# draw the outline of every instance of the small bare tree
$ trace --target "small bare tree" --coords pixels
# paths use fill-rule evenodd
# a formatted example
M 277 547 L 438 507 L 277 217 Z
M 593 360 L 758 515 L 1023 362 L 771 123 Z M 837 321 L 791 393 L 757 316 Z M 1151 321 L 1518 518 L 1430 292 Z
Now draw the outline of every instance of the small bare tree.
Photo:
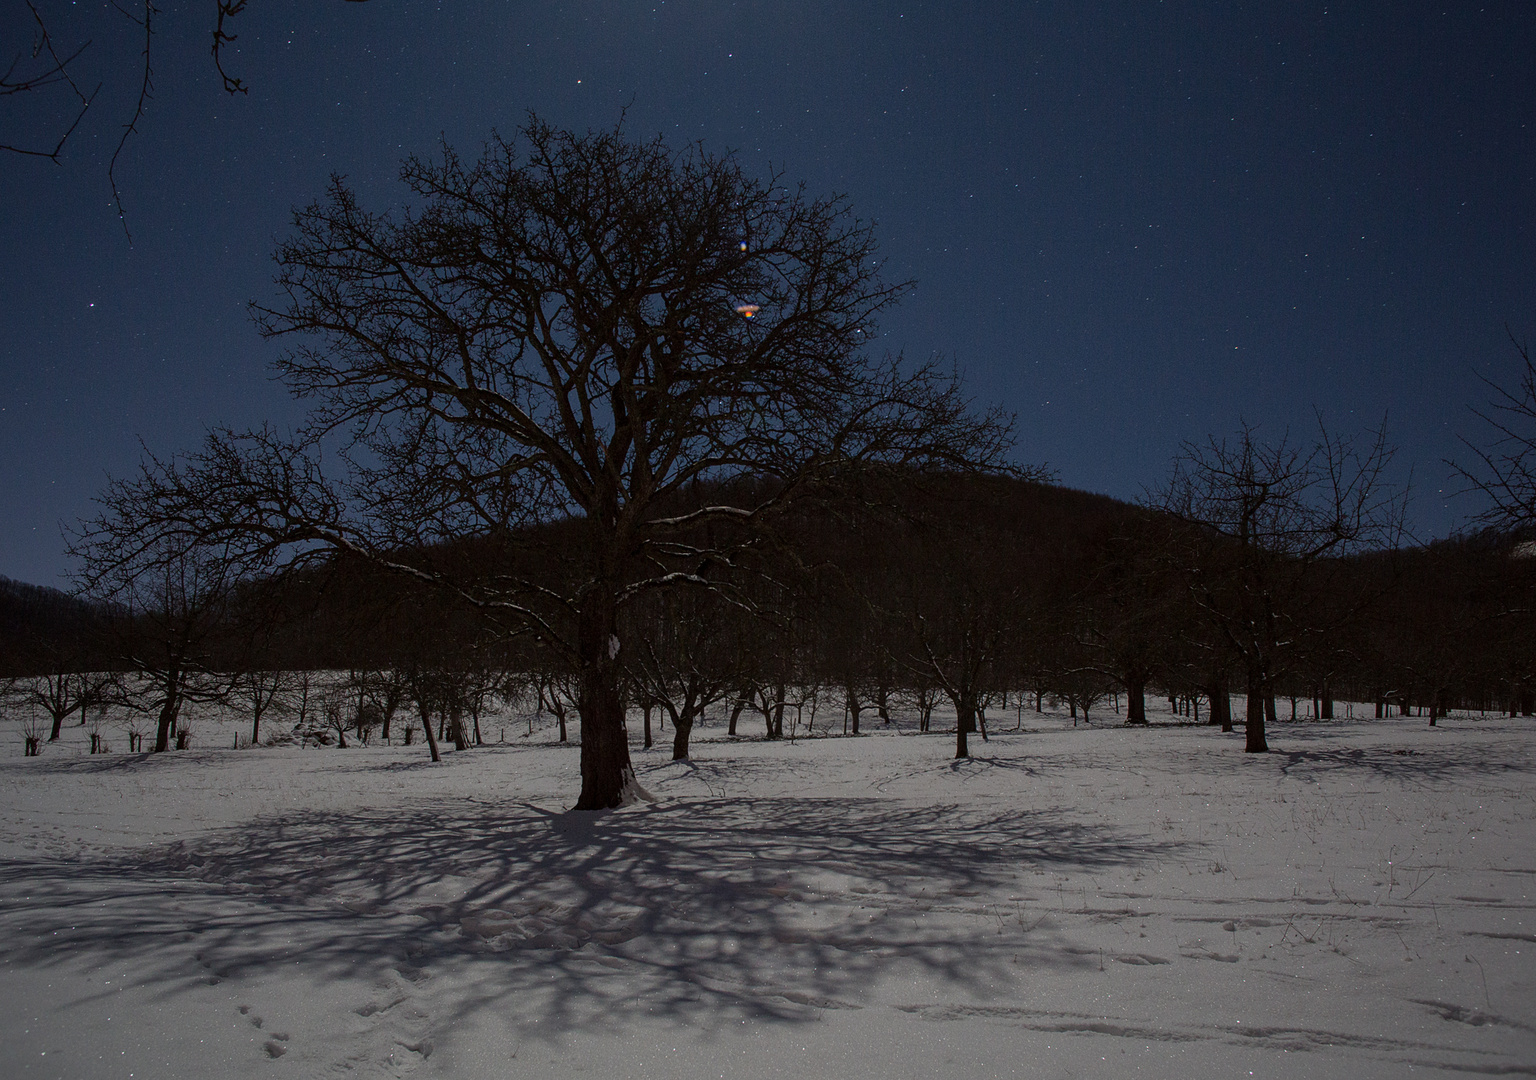
M 111 647 L 133 677 L 122 682 L 126 706 L 158 715 L 154 751 L 165 752 L 174 742 L 185 747 L 176 727 L 183 708 L 188 702 L 225 700 L 230 683 L 216 653 L 237 574 L 237 563 L 226 547 L 184 542 L 148 528 L 142 505 L 127 485 L 114 485 L 98 500 L 104 512 L 81 526 L 71 539 L 70 554 L 77 560 L 76 579 L 83 592 L 101 600 L 108 606 Z

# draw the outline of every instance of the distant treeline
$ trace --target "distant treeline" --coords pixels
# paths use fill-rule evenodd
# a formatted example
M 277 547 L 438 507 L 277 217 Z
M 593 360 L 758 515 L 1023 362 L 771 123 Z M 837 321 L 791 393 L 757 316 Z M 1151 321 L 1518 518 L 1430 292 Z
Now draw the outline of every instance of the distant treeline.
M 1229 692 L 1247 694 L 1250 727 L 1296 715 L 1331 716 L 1334 699 L 1374 702 L 1377 716 L 1418 710 L 1431 721 L 1454 707 L 1531 714 L 1536 703 L 1536 551 L 1525 536 L 1488 532 L 1417 546 L 1317 558 L 1305 547 L 1258 546 L 1229 529 L 1067 488 L 994 475 L 871 476 L 837 486 L 835 496 L 801 502 L 744 538 L 687 537 L 699 559 L 681 571 L 684 586 L 627 597 L 616 642 L 632 705 L 670 715 L 681 755 L 693 722 L 711 705 L 759 717 L 768 738 L 781 734 L 784 711 L 808 685 L 843 696 L 857 732 L 861 714 L 883 715 L 896 694 L 927 712 L 942 698 L 955 707 L 960 744 L 1004 693 L 1054 699 L 1086 714 L 1116 694 L 1130 723 L 1146 722 L 1146 697 L 1161 694 L 1193 719 L 1232 726 Z M 516 535 L 485 536 L 371 560 L 333 557 L 290 572 L 201 590 L 175 581 L 137 608 L 94 606 L 57 591 L 0 579 L 0 636 L 6 677 L 33 677 L 92 671 L 137 672 L 173 725 L 183 689 L 215 695 L 220 672 L 231 694 L 241 672 L 290 670 L 433 672 L 436 680 L 521 678 L 572 706 L 576 674 L 563 651 L 547 647 L 536 627 L 569 639 L 579 632 L 566 597 L 577 595 L 586 561 L 584 522 L 568 519 Z M 762 491 L 741 480 L 695 492 L 692 503 L 761 502 Z

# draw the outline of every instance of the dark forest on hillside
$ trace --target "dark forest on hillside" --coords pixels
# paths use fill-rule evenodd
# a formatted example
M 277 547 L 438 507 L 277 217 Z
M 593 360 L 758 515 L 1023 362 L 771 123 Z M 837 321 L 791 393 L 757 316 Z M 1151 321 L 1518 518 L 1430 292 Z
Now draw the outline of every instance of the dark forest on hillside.
M 666 716 L 677 756 L 687 756 L 689 731 L 707 709 L 728 717 L 732 733 L 783 738 L 785 713 L 808 686 L 832 690 L 846 702 L 854 732 L 881 721 L 898 698 L 928 713 L 941 698 L 956 709 L 958 752 L 985 726 L 986 709 L 1053 699 L 1086 716 L 1122 711 L 1128 723 L 1145 722 L 1148 696 L 1166 697 L 1188 721 L 1233 726 L 1228 693 L 1255 695 L 1269 724 L 1303 716 L 1332 717 L 1335 698 L 1375 703 L 1376 716 L 1420 714 L 1430 723 L 1453 707 L 1531 715 L 1536 684 L 1536 638 L 1525 602 L 1536 589 L 1536 560 L 1516 536 L 1490 531 L 1434 544 L 1302 563 L 1286 558 L 1264 569 L 1264 612 L 1252 612 L 1254 570 L 1230 536 L 1168 514 L 1061 487 L 997 476 L 882 477 L 797 510 L 739 549 L 733 567 L 700 568 L 715 587 L 653 595 L 627 608 L 620 629 L 630 707 Z M 0 595 L 6 677 L 79 682 L 60 696 L 80 717 L 111 692 L 90 684 L 96 673 L 132 674 L 158 704 L 212 696 L 252 715 L 260 738 L 263 675 L 323 670 L 351 671 L 361 687 L 338 728 L 359 735 L 419 713 L 448 716 L 447 736 L 471 744 L 470 701 L 496 688 L 534 688 L 553 711 L 576 713 L 575 670 L 567 658 L 472 602 L 475 579 L 568 577 L 583 563 L 581 522 L 569 520 L 499 543 L 484 540 L 396 554 L 399 560 L 445 572 L 464 589 L 461 597 L 359 559 L 332 558 L 279 576 L 238 581 L 199 597 L 172 591 L 158 610 L 130 611 L 7 580 Z M 1241 626 L 1271 615 L 1278 631 L 1260 670 L 1244 652 Z

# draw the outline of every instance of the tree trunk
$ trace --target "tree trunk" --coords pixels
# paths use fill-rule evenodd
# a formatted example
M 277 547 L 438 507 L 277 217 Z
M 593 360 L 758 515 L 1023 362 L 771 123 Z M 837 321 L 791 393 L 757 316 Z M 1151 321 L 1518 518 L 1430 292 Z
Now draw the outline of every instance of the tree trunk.
M 1208 724 L 1212 726 L 1220 726 L 1223 733 L 1231 733 L 1234 729 L 1232 720 L 1230 696 L 1224 682 L 1216 679 L 1207 689 L 1207 695 L 1211 703 Z
M 154 748 L 155 753 L 169 751 L 174 729 L 181 705 L 180 695 L 175 688 L 167 691 L 165 701 L 160 712 L 157 728 L 156 741 Z
M 673 760 L 687 760 L 689 756 L 689 741 L 695 718 L 692 712 L 685 708 L 681 713 L 673 715 L 674 728 L 673 747 Z
M 653 746 L 652 715 L 654 704 L 647 703 L 642 706 L 643 718 L 643 747 L 648 750 Z
M 1247 678 L 1247 715 L 1245 753 L 1262 753 L 1268 751 L 1265 722 L 1270 701 L 1262 672 L 1255 667 L 1250 667 Z
M 616 605 L 613 591 L 598 587 L 588 596 L 581 610 L 577 641 L 580 670 L 581 770 L 582 786 L 575 810 L 597 810 L 618 807 L 635 784 L 629 753 L 624 714 Z
M 421 719 L 429 748 L 431 761 L 440 762 L 440 755 L 437 741 L 433 730 L 429 708 L 423 706 L 420 711 Z
M 1145 699 L 1145 682 L 1139 678 L 1126 678 L 1125 683 L 1127 704 L 1126 709 L 1126 725 L 1144 725 L 1149 723 L 1146 716 Z
M 455 751 L 460 751 L 468 749 L 470 744 L 466 732 L 461 708 L 457 705 L 452 705 L 450 709 L 449 729 L 454 742 Z
M 1333 692 L 1331 686 L 1325 681 L 1321 691 L 1321 719 L 1334 720 L 1334 707 Z
M 957 717 L 956 732 L 956 748 L 955 759 L 969 758 L 968 735 L 974 726 L 974 705 L 962 694 L 959 698 L 952 699 L 955 705 Z
M 737 726 L 740 715 L 746 704 L 746 700 L 744 694 L 739 694 L 736 701 L 733 704 L 729 719 L 728 728 L 728 735 L 733 736 L 737 736 Z

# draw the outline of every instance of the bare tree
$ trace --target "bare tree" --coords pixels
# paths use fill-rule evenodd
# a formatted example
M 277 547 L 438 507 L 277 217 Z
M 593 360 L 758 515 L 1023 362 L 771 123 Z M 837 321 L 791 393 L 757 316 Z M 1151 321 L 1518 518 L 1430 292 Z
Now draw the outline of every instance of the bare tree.
M 924 505 L 921 516 L 912 515 L 901 535 L 888 531 L 895 544 L 884 553 L 888 565 L 878 578 L 884 597 L 876 602 L 886 616 L 885 638 L 896 662 L 907 669 L 916 685 L 937 687 L 949 699 L 956 712 L 956 759 L 969 757 L 969 734 L 979 731 L 985 741 L 984 710 L 990 695 L 1001 690 L 1010 649 L 1027 631 L 1038 610 L 1033 594 L 1044 577 L 1045 560 L 1016 538 L 1020 505 L 1012 485 L 978 478 L 966 484 L 955 478 L 946 484 L 947 496 L 919 488 L 914 494 Z M 1007 551 L 1010 541 L 1020 546 Z
M 63 722 L 72 713 L 79 710 L 84 725 L 87 710 L 100 702 L 106 687 L 106 677 L 94 673 L 60 669 L 25 680 L 18 680 L 18 695 L 20 700 L 40 708 L 50 717 L 51 724 L 48 742 L 60 739 Z
M 149 462 L 134 486 L 168 533 L 235 545 L 249 558 L 299 560 L 322 548 L 346 550 L 453 593 L 510 634 L 528 634 L 564 657 L 580 678 L 582 810 L 616 806 L 635 789 L 624 728 L 619 610 L 651 589 L 721 587 L 708 568 L 731 566 L 730 550 L 749 529 L 855 461 L 907 466 L 999 463 L 1011 444 L 1006 417 L 974 414 L 955 377 L 938 367 L 867 358 L 877 316 L 906 289 L 882 279 L 870 225 L 852 218 L 845 204 L 747 176 L 735 159 L 629 141 L 618 131 L 576 136 L 533 118 L 516 144 L 495 138 L 478 161 L 410 159 L 402 170 L 418 208 L 398 214 L 366 212 L 338 178 L 327 201 L 298 212 L 295 235 L 277 253 L 284 305 L 256 310 L 267 336 L 295 342 L 278 367 L 293 391 L 315 402 L 309 426 L 293 441 L 266 431 L 212 434 L 203 450 L 177 462 Z M 553 534 L 532 527 L 557 521 L 564 578 L 522 573 L 515 558 L 448 559 L 443 545 L 478 536 L 505 549 Z M 751 498 L 667 513 L 681 490 L 742 473 L 764 477 Z M 319 446 L 346 437 L 344 477 L 321 473 Z M 705 523 L 715 527 L 709 545 L 694 540 Z
M 1304 597 L 1322 569 L 1336 567 L 1338 557 L 1400 542 L 1406 494 L 1388 483 L 1385 473 L 1393 455 L 1381 430 L 1363 447 L 1329 434 L 1319 418 L 1319 436 L 1311 446 L 1293 442 L 1286 433 L 1273 444 L 1259 440 L 1256 429 L 1245 424 L 1234 440 L 1209 438 L 1205 444 L 1186 443 L 1167 482 L 1153 502 L 1191 527 L 1173 550 L 1194 599 L 1245 669 L 1247 694 L 1246 752 L 1266 752 L 1266 710 L 1273 711 L 1274 681 L 1289 660 L 1287 651 L 1304 635 L 1321 630 L 1306 623 Z
M 673 726 L 673 760 L 688 760 L 690 737 L 695 724 L 709 706 L 724 699 L 740 680 L 740 671 L 726 660 L 731 649 L 721 640 L 724 628 L 709 594 L 697 590 L 689 593 L 658 594 L 632 609 L 627 627 L 631 644 L 626 650 L 626 669 L 637 699 L 650 709 L 661 708 Z
M 283 695 L 293 685 L 290 672 L 282 670 L 252 666 L 233 675 L 230 688 L 232 696 L 241 699 L 250 711 L 252 722 L 249 743 L 253 747 L 259 744 L 262 720 L 272 711 L 279 708 Z
M 104 513 L 81 526 L 71 539 L 70 554 L 77 560 L 76 579 L 83 593 L 105 601 L 111 614 L 108 631 L 119 660 L 136 678 L 124 681 L 126 706 L 158 715 L 154 751 L 167 751 L 176 736 L 181 710 L 187 702 L 224 700 L 230 684 L 217 655 L 220 633 L 225 629 L 231 595 L 238 578 L 238 563 L 226 546 L 178 543 L 162 533 L 145 542 L 150 525 L 130 486 L 117 483 L 98 499 Z

